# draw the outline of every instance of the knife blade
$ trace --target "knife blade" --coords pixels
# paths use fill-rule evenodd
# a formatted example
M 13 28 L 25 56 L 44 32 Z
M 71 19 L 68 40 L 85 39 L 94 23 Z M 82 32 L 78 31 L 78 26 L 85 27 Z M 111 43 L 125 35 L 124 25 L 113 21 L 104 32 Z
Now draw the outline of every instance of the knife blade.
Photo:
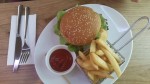
M 16 72 L 18 69 L 20 59 L 22 47 L 22 42 L 20 34 L 20 29 L 21 17 L 23 6 L 24 5 L 19 5 L 18 8 L 18 16 L 17 20 L 18 18 L 17 23 L 17 30 L 16 41 L 15 48 L 14 61 L 13 72 Z

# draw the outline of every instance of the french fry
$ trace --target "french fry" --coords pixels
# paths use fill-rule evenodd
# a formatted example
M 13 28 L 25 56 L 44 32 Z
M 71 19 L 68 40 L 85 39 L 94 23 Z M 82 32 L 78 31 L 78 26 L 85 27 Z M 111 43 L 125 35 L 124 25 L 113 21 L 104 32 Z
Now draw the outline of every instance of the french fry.
M 107 71 L 103 69 L 98 69 L 100 70 L 95 70 L 97 71 L 106 73 L 110 73 L 110 71 Z
M 106 62 L 108 62 L 108 60 L 106 56 L 102 56 L 101 59 L 102 59 Z
M 86 60 L 88 61 L 83 62 L 83 66 L 84 68 L 87 67 L 88 69 L 86 70 L 98 70 L 99 69 L 97 65 L 96 64 L 92 64 L 90 60 Z
M 83 62 L 80 58 L 76 58 L 77 63 L 82 67 L 83 66 Z
M 91 73 L 95 75 L 97 75 L 102 78 L 109 78 L 113 79 L 113 77 L 107 73 L 99 71 L 88 71 Z
M 87 70 L 94 70 L 96 69 L 92 67 L 90 63 L 91 62 L 86 62 L 86 63 L 81 60 L 82 59 L 77 58 L 76 60 L 79 65 L 83 68 Z
M 89 72 L 87 72 L 88 77 L 93 81 L 95 80 L 94 74 L 93 74 Z
M 97 43 L 99 47 L 107 49 L 117 61 L 120 65 L 121 61 L 121 60 L 119 56 L 113 52 L 111 48 L 102 40 L 101 39 L 97 39 L 96 42 Z
M 109 66 L 108 68 L 107 63 L 94 53 L 90 53 L 91 58 L 95 64 L 96 64 L 100 67 L 106 70 L 109 70 Z
M 92 59 L 90 55 L 90 59 L 91 65 L 96 69 L 94 70 L 98 70 L 99 69 L 98 65 L 95 64 Z
M 108 67 L 109 67 L 109 71 L 112 72 L 114 70 L 111 64 L 107 63 Z
M 121 71 L 119 65 L 115 59 L 108 50 L 107 50 L 103 48 L 102 49 L 103 53 L 104 52 L 111 64 L 118 77 L 122 76 L 121 75 Z
M 95 52 L 96 50 L 96 45 L 95 40 L 92 40 L 90 47 L 90 52 Z
M 106 41 L 108 37 L 107 31 L 102 28 L 101 27 L 100 34 L 100 38 L 98 39 L 103 39 L 101 40 Z
M 92 80 L 92 84 L 97 84 L 97 82 L 98 82 L 100 77 L 97 77 L 99 76 L 92 74 L 94 73 L 90 73 L 90 72 L 86 70 L 85 72 L 90 79 Z
M 84 66 L 83 64 L 83 68 L 87 70 L 96 70 L 91 66 Z
M 87 67 L 85 66 L 91 66 L 92 68 L 90 60 L 87 60 L 83 62 L 83 66 Z
M 102 50 L 98 50 L 95 52 L 99 57 L 100 55 L 100 57 L 104 55 L 103 51 Z
M 84 61 L 88 60 L 87 59 L 87 58 L 80 50 L 78 53 L 80 58 Z
M 96 75 L 94 75 L 94 79 L 92 84 L 97 84 L 97 83 L 100 79 L 101 78 Z

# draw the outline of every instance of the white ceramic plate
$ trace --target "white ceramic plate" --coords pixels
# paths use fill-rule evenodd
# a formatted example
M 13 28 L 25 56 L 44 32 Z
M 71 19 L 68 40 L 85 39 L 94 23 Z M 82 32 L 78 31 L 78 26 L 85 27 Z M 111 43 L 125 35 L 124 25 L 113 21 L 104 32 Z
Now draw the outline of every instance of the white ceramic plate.
M 50 48 L 55 45 L 59 44 L 59 40 L 58 36 L 54 34 L 53 29 L 54 24 L 56 24 L 57 20 L 55 17 L 54 19 L 50 21 L 43 31 L 39 37 L 38 41 L 37 42 L 35 49 L 34 59 L 36 71 L 38 75 L 43 82 L 45 84 L 67 84 L 67 81 L 61 76 L 54 75 L 53 73 L 49 72 L 50 71 L 46 68 L 45 61 L 45 55 Z M 86 6 L 91 8 L 96 12 L 103 15 L 107 20 L 108 22 L 109 30 L 108 32 L 109 36 L 108 40 L 112 43 L 123 33 L 129 28 L 129 25 L 125 18 L 118 12 L 112 8 L 111 8 L 107 6 L 96 4 L 86 4 L 82 6 Z M 89 80 L 85 76 L 76 66 L 73 71 L 70 73 L 66 75 L 66 77 L 71 83 L 72 84 L 90 84 Z M 130 43 L 119 52 L 125 57 L 125 63 L 120 67 L 122 72 L 125 70 L 129 62 L 132 52 L 132 50 L 133 42 Z M 124 36 L 115 47 L 118 48 L 124 43 L 132 37 L 132 33 L 131 31 Z M 111 84 L 113 83 L 118 79 L 115 73 L 114 73 L 111 75 L 115 78 L 113 79 L 106 79 L 101 83 L 104 84 Z

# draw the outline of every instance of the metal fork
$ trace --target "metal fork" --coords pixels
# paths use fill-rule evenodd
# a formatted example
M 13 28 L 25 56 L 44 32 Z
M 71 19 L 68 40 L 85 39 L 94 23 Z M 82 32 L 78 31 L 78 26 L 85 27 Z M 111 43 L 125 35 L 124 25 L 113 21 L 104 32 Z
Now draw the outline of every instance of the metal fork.
M 28 22 L 29 12 L 29 7 L 25 7 L 25 31 L 24 44 L 22 50 L 22 54 L 20 60 L 20 62 L 21 64 L 26 63 L 28 58 L 30 54 L 30 49 L 27 43 L 26 39 L 26 35 L 28 26 Z

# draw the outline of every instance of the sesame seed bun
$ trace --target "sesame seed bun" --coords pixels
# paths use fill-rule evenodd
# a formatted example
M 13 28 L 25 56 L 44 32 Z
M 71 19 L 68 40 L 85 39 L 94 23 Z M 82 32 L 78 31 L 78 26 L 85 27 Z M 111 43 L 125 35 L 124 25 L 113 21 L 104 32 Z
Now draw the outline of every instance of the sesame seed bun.
M 91 41 L 95 38 L 97 33 L 100 29 L 101 25 L 101 20 L 99 14 L 98 14 L 95 12 L 90 8 L 82 6 L 77 6 L 79 7 L 75 7 L 67 11 L 63 17 L 62 18 L 60 24 L 60 30 L 61 34 L 67 41 L 69 43 L 73 45 L 85 45 L 91 43 Z

